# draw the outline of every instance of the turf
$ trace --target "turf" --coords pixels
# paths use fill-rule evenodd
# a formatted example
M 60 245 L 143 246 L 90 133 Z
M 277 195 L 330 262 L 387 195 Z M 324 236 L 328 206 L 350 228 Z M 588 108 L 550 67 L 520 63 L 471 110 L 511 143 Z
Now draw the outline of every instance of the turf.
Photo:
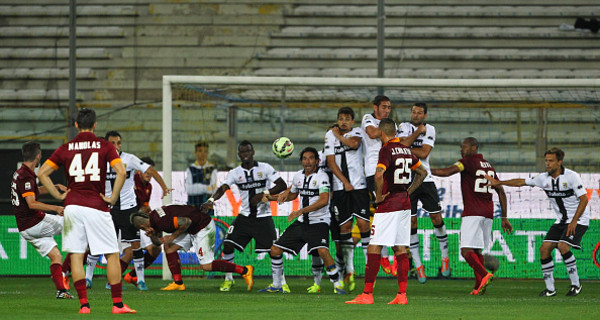
M 536 295 L 544 288 L 542 280 L 514 280 L 500 279 L 493 282 L 484 296 L 469 296 L 474 280 L 430 280 L 423 286 L 415 280 L 409 280 L 408 293 L 409 304 L 404 306 L 386 304 L 394 298 L 398 283 L 392 279 L 383 279 L 376 281 L 374 305 L 345 305 L 344 301 L 352 299 L 363 288 L 362 279 L 357 279 L 357 291 L 347 295 L 334 295 L 332 285 L 324 276 L 321 294 L 307 294 L 305 289 L 312 284 L 312 279 L 302 278 L 288 278 L 292 294 L 247 293 L 243 279 L 236 280 L 236 284 L 230 293 L 218 292 L 221 279 L 185 279 L 187 291 L 168 292 L 158 290 L 168 282 L 153 278 L 147 280 L 150 291 L 141 292 L 128 283 L 123 296 L 124 302 L 138 311 L 138 315 L 122 315 L 118 317 L 142 317 L 148 319 L 322 319 L 459 319 L 600 319 L 600 282 L 592 281 L 583 282 L 583 291 L 578 297 L 565 297 L 570 284 L 566 281 L 557 281 L 558 296 L 543 299 Z M 0 279 L 0 319 L 81 319 L 85 315 L 77 315 L 79 300 L 57 300 L 50 278 L 27 278 L 5 277 Z M 93 312 L 88 318 L 100 319 L 116 317 L 111 314 L 110 291 L 104 289 L 105 277 L 96 277 L 93 289 L 87 291 Z M 271 283 L 269 278 L 256 279 L 255 292 Z

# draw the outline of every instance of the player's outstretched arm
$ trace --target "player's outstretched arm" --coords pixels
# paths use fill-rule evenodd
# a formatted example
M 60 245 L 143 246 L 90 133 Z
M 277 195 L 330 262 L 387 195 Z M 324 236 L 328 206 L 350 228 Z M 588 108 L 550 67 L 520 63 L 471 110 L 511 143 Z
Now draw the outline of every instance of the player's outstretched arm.
M 498 180 L 486 174 L 486 175 L 483 176 L 490 182 L 486 185 L 494 187 L 503 185 L 508 186 L 517 187 L 526 186 L 525 179 L 523 179 L 517 178 L 509 180 L 505 180 L 505 181 Z
M 157 171 L 151 166 L 147 169 L 146 173 L 150 174 L 157 182 L 161 187 L 163 191 L 163 194 L 161 198 L 162 199 L 172 191 L 174 190 L 168 187 L 163 179 Z
M 431 169 L 432 176 L 433 175 L 443 177 L 447 177 L 455 174 L 460 172 L 460 168 L 456 165 L 452 165 L 452 166 L 445 168 L 441 169 Z
M 213 203 L 224 195 L 226 191 L 230 189 L 229 185 L 224 183 L 220 186 L 206 202 L 201 205 L 204 209 L 209 210 L 213 208 Z

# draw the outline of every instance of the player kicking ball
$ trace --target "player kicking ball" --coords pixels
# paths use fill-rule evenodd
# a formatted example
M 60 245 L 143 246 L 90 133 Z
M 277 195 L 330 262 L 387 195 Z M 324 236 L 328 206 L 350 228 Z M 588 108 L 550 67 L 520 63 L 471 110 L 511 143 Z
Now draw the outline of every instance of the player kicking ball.
M 250 292 L 253 287 L 253 266 L 242 266 L 222 260 L 214 260 L 214 241 L 216 233 L 216 227 L 214 222 L 207 212 L 190 205 L 168 205 L 156 209 L 147 214 L 140 212 L 131 215 L 131 223 L 138 229 L 143 229 L 155 245 L 159 246 L 163 243 L 165 253 L 174 282 L 161 289 L 170 291 L 175 290 L 182 291 L 186 289 L 182 279 L 181 266 L 178 250 L 183 249 L 187 251 L 194 247 L 202 270 L 209 271 L 229 272 L 241 274 Z M 162 237 L 162 232 L 172 233 Z
M 399 290 L 396 297 L 389 304 L 408 304 L 406 294 L 409 266 L 407 250 L 410 243 L 411 213 L 410 195 L 420 186 L 427 175 L 427 171 L 422 168 L 419 159 L 413 154 L 409 148 L 400 143 L 396 136 L 396 127 L 393 120 L 386 118 L 381 120 L 379 127 L 383 145 L 379 153 L 379 158 L 375 175 L 376 199 L 377 209 L 374 216 L 371 231 L 371 240 L 367 250 L 367 263 L 365 269 L 365 282 L 364 291 L 354 299 L 346 302 L 346 304 L 374 304 L 373 289 L 376 276 L 380 268 L 382 246 L 392 247 L 398 266 L 397 273 Z M 411 174 L 413 170 L 416 174 L 411 184 Z

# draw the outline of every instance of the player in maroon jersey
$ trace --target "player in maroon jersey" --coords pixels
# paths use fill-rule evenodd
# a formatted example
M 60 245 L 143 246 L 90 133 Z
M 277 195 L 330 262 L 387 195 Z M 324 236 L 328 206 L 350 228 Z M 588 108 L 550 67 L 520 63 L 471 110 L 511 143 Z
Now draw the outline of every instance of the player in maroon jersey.
M 492 188 L 498 193 L 502 214 L 502 229 L 508 233 L 512 233 L 512 227 L 507 218 L 507 199 L 502 186 L 493 187 L 487 186 L 488 182 L 484 175 L 495 177 L 496 172 L 492 165 L 478 153 L 478 141 L 472 137 L 467 137 L 461 144 L 461 159 L 449 167 L 441 169 L 431 169 L 432 175 L 446 177 L 461 172 L 461 186 L 464 208 L 461 219 L 460 242 L 461 254 L 474 271 L 475 277 L 475 286 L 470 295 L 481 295 L 485 293 L 486 286 L 493 280 L 493 274 L 487 272 L 483 264 L 482 250 L 491 248 L 492 242 L 491 234 L 494 212 L 494 204 L 492 198 Z
M 47 193 L 46 187 L 38 187 L 34 170 L 41 161 L 41 152 L 40 143 L 29 141 L 22 145 L 23 164 L 13 175 L 11 186 L 11 198 L 17 225 L 20 235 L 33 246 L 42 257 L 48 257 L 51 262 L 50 268 L 51 276 L 57 290 L 56 299 L 72 299 L 72 295 L 67 291 L 62 272 L 62 256 L 53 237 L 62 232 L 64 219 L 63 218 L 64 207 L 42 203 L 38 201 L 39 195 Z M 61 185 L 57 185 L 61 191 L 67 192 L 67 188 Z M 49 215 L 42 211 L 54 212 L 58 215 Z M 63 192 L 62 197 L 67 196 Z
M 402 144 L 396 136 L 396 126 L 393 120 L 386 118 L 381 120 L 379 127 L 383 146 L 379 152 L 379 158 L 375 175 L 375 185 L 377 209 L 374 216 L 371 231 L 371 240 L 367 250 L 368 257 L 365 269 L 365 283 L 364 292 L 346 304 L 374 304 L 373 289 L 376 276 L 380 268 L 381 251 L 383 246 L 392 247 L 398 267 L 397 273 L 399 290 L 396 296 L 389 304 L 407 304 L 406 292 L 409 267 L 407 249 L 410 243 L 411 213 L 410 195 L 420 186 L 427 175 L 427 171 L 421 167 L 421 163 L 408 147 Z M 411 171 L 416 174 L 411 184 Z
M 145 231 L 155 245 L 159 246 L 164 243 L 168 264 L 175 283 L 160 290 L 185 290 L 181 274 L 181 268 L 178 250 L 183 249 L 187 251 L 191 248 L 195 249 L 201 268 L 206 271 L 231 272 L 241 274 L 246 283 L 249 292 L 253 288 L 253 266 L 242 266 L 223 260 L 214 260 L 214 241 L 217 227 L 211 217 L 207 214 L 208 210 L 204 208 L 199 208 L 189 205 L 169 205 L 160 207 L 147 214 L 140 212 L 132 214 L 131 219 L 134 226 Z M 162 232 L 172 233 L 162 237 Z
M 152 183 L 151 185 L 152 176 L 148 173 L 137 171 L 134 178 L 136 199 L 138 207 L 140 212 L 148 213 L 151 211 L 149 204 L 152 191 Z M 148 268 L 157 258 L 161 251 L 161 247 L 155 245 L 144 235 L 140 233 L 141 241 L 141 246 L 146 249 L 144 256 L 144 269 Z M 137 284 L 137 273 L 134 267 L 130 272 L 125 275 L 123 279 L 128 283 Z M 154 167 L 155 165 L 154 161 L 149 157 L 143 157 L 139 159 Z
M 71 253 L 72 265 L 72 276 L 81 304 L 79 313 L 90 313 L 90 305 L 88 301 L 83 264 L 83 258 L 88 246 L 91 254 L 104 254 L 107 260 L 107 277 L 110 284 L 113 303 L 113 313 L 136 313 L 122 302 L 122 288 L 117 237 L 109 210 L 109 205 L 115 205 L 126 177 L 125 169 L 113 145 L 107 141 L 98 137 L 93 133 L 96 126 L 96 113 L 90 109 L 84 108 L 79 110 L 76 120 L 75 125 L 79 133 L 75 138 L 59 147 L 42 166 L 39 171 L 39 180 L 53 197 L 65 200 L 64 220 L 66 226 L 63 230 L 63 251 Z M 70 191 L 65 197 L 58 192 L 51 180 L 50 174 L 59 169 L 62 164 L 66 174 Z M 105 197 L 106 163 L 110 163 L 117 175 L 113 188 L 113 192 L 110 198 Z

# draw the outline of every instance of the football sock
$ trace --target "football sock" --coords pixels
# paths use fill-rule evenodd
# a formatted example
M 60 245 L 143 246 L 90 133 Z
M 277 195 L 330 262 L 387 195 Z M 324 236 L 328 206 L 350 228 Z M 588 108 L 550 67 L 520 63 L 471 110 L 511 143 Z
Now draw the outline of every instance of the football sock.
M 417 268 L 421 266 L 422 265 L 420 257 L 419 248 L 419 238 L 416 227 L 415 229 L 411 229 L 410 244 L 410 248 L 409 246 L 410 251 L 413 261 L 414 267 Z
M 127 269 L 129 265 L 129 263 L 124 261 L 120 259 L 119 258 L 121 269 L 121 274 L 123 274 Z
M 545 259 L 541 259 L 541 265 L 544 282 L 545 282 L 547 290 L 551 291 L 555 291 L 554 280 L 553 275 L 554 263 L 552 257 L 549 257 Z
M 214 260 L 212 263 L 212 270 L 210 271 L 229 272 L 233 273 L 242 274 L 244 271 L 244 267 L 222 260 Z
M 174 282 L 179 285 L 183 284 L 181 273 L 181 266 L 180 259 L 179 255 L 177 251 L 174 252 L 166 254 L 168 265 L 169 268 L 173 277 Z
M 577 270 L 576 261 L 575 257 L 571 251 L 569 251 L 563 255 L 562 256 L 564 262 L 572 285 L 579 287 L 580 287 L 580 283 L 578 274 Z
M 121 308 L 123 307 L 122 300 L 122 282 L 120 282 L 116 284 L 111 284 L 111 293 L 113 304 L 113 305 L 118 307 Z
M 481 275 L 474 271 L 475 279 L 475 284 L 474 289 L 478 289 L 481 283 L 481 281 L 483 278 Z M 484 264 L 484 259 L 482 254 L 480 253 L 482 252 L 475 252 L 479 260 L 482 265 Z
M 360 233 L 361 237 L 361 245 L 362 247 L 365 260 L 366 262 L 367 256 L 367 250 L 370 240 L 370 231 L 366 231 L 368 232 Z
M 376 278 L 377 273 L 379 272 L 381 255 L 379 254 L 368 254 L 367 262 L 365 269 L 365 282 L 364 293 L 369 294 L 373 292 L 374 283 Z
M 62 273 L 66 275 L 67 274 L 71 271 L 71 265 L 70 267 L 71 257 L 71 253 L 68 253 L 65 257 L 63 262 L 62 265 Z M 84 260 L 85 262 L 85 259 Z
M 134 269 L 132 270 L 136 270 L 136 274 L 138 278 L 138 282 L 143 281 L 141 282 L 145 282 L 145 279 L 144 274 L 145 276 L 144 267 L 145 269 L 144 259 L 143 248 L 138 248 L 140 249 L 134 249 L 133 252 L 133 257 Z
M 341 277 L 339 276 L 339 272 L 336 267 L 335 264 L 332 265 L 326 268 L 326 271 L 330 279 L 330 280 L 334 285 L 335 286 L 339 286 L 342 284 L 341 281 Z M 316 284 L 320 286 L 320 282 Z
M 467 262 L 471 268 L 483 278 L 484 277 L 488 274 L 488 272 L 480 261 L 479 258 L 475 252 L 471 251 L 472 252 L 467 252 L 467 253 L 464 257 Z
M 283 284 L 287 284 L 285 276 L 285 275 L 282 271 L 281 279 L 281 283 Z
M 444 258 L 448 257 L 448 238 L 446 229 L 445 225 L 442 220 L 442 224 L 437 226 L 434 226 L 434 232 L 438 240 L 441 253 L 441 257 Z
M 86 287 L 86 279 L 82 279 L 77 281 L 73 284 L 77 292 L 80 303 L 81 306 L 88 304 L 88 301 Z
M 231 253 L 223 253 L 223 258 L 222 260 L 232 263 L 233 263 L 234 259 L 234 254 L 233 252 Z M 225 272 L 225 280 L 229 281 L 233 281 L 233 275 L 231 272 L 227 272 L 226 274 Z
M 321 284 L 323 268 L 324 267 L 323 260 L 317 255 L 313 255 L 312 258 L 312 270 L 314 281 L 314 283 L 320 286 Z M 334 263 L 333 268 L 337 274 L 338 271 Z M 329 268 L 328 266 L 327 272 L 331 280 L 331 275 L 329 272 Z M 338 276 L 335 278 L 339 278 L 339 274 Z
M 280 288 L 282 287 L 283 265 L 283 255 L 278 255 L 280 256 L 270 256 L 271 258 L 271 262 L 273 281 L 273 286 L 276 288 Z
M 147 250 L 144 254 L 144 269 L 148 268 L 157 258 L 157 255 L 156 257 L 150 254 Z M 135 277 L 137 276 L 137 273 L 134 268 L 129 272 L 130 276 Z
M 63 290 L 65 289 L 64 285 L 62 269 L 62 265 L 58 263 L 54 263 L 50 265 L 51 277 L 51 278 L 54 283 L 57 290 Z
M 340 233 L 340 242 L 342 249 L 346 269 L 346 273 L 354 273 L 353 257 L 354 253 L 354 242 L 353 244 L 351 233 Z
M 344 259 L 343 250 L 341 250 L 341 245 L 339 250 L 336 251 L 335 261 L 337 269 L 341 276 L 343 276 L 344 273 L 346 268 Z
M 397 274 L 398 284 L 398 289 L 399 287 L 398 293 L 406 293 L 408 276 L 409 269 L 408 254 L 404 253 L 402 254 L 396 255 L 396 257 L 398 268 Z
M 86 279 L 93 279 L 93 275 L 95 267 L 98 262 L 100 255 L 93 255 L 89 254 L 86 260 Z

